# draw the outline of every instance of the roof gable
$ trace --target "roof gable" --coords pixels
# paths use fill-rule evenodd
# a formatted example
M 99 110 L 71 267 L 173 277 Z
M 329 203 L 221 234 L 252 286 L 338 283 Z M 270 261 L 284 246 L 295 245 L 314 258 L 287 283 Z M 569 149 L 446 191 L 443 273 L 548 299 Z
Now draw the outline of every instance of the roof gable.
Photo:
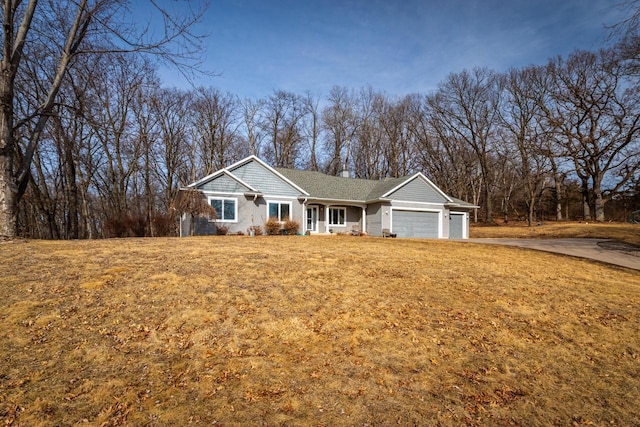
M 276 170 L 254 156 L 251 156 L 228 167 L 227 170 L 235 176 L 251 185 L 253 187 L 259 190 L 262 194 L 284 196 L 296 197 L 307 192 L 297 184 L 281 174 Z
M 257 191 L 253 187 L 227 171 L 226 169 L 222 169 L 202 179 L 188 185 L 188 188 L 196 188 L 200 190 L 207 191 L 230 192 Z
M 252 191 L 251 188 L 243 184 L 230 174 L 226 173 L 223 173 L 203 183 L 196 187 L 200 190 L 210 192 L 239 193 L 241 192 Z
M 376 182 L 376 186 L 372 190 L 367 196 L 367 200 L 374 200 L 382 198 L 385 198 L 388 193 L 394 189 L 400 187 L 404 183 L 410 178 L 408 175 L 407 177 L 393 178 L 386 178 L 382 180 Z
M 428 203 L 442 203 L 451 202 L 450 198 L 421 173 L 418 173 L 406 179 L 398 185 L 382 195 L 382 197 L 398 200 Z

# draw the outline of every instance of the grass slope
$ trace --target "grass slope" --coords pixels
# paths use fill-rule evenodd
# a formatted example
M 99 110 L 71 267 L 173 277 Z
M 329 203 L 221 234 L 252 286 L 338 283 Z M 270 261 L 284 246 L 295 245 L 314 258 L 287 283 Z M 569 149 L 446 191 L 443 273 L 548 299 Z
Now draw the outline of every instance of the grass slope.
M 622 223 L 588 223 L 566 222 L 551 222 L 530 227 L 523 223 L 496 224 L 491 226 L 475 226 L 473 223 L 470 231 L 471 238 L 591 238 L 612 239 L 631 244 L 640 246 L 640 225 L 636 224 Z
M 335 237 L 224 237 L 173 239 L 137 239 L 61 242 L 35 241 L 0 244 L 0 415 L 6 425 L 200 425 L 511 425 L 634 425 L 640 418 L 640 333 L 640 274 L 568 257 L 509 248 L 440 241 Z

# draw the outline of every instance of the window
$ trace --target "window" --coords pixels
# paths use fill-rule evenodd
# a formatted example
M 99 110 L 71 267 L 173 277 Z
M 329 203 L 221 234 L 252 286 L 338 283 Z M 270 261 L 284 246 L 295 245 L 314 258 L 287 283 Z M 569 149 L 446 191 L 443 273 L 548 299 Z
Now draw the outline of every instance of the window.
M 221 222 L 236 222 L 237 214 L 237 204 L 236 199 L 226 198 L 209 198 L 209 202 L 214 209 L 216 210 L 217 220 Z
M 291 202 L 268 202 L 268 218 L 275 218 L 279 221 L 283 222 L 290 219 L 291 207 Z
M 329 225 L 338 226 L 346 226 L 346 208 L 329 208 Z

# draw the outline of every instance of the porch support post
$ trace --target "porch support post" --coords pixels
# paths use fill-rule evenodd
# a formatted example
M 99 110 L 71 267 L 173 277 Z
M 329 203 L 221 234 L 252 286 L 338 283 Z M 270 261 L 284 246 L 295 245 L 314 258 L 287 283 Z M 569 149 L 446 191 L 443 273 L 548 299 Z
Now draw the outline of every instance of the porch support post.
M 302 230 L 302 234 L 305 235 L 307 230 L 307 200 L 305 199 L 302 204 L 302 222 L 301 226 Z
M 330 226 L 329 223 L 329 211 L 330 205 L 325 205 L 325 233 L 329 233 Z
M 366 207 L 362 207 L 362 227 L 360 231 L 362 233 L 366 233 Z

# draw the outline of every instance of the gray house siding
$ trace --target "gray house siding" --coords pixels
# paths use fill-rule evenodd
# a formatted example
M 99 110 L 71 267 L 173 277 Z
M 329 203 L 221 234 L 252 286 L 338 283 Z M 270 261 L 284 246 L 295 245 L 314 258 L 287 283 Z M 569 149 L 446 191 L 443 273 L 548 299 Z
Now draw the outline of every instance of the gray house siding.
M 221 174 L 215 178 L 199 185 L 196 189 L 206 192 L 238 193 L 242 193 L 248 191 L 249 189 L 227 175 Z
M 382 226 L 382 203 L 373 203 L 375 204 L 370 204 L 367 208 L 366 214 L 367 228 L 366 232 L 371 236 L 381 236 L 383 227 Z
M 445 203 L 447 200 L 443 196 L 424 180 L 419 177 L 417 177 L 386 197 L 395 200 L 428 203 Z
M 237 167 L 229 171 L 237 177 L 266 195 L 297 197 L 302 193 L 256 161 L 252 161 Z
M 292 199 L 275 196 L 266 196 L 263 198 L 258 199 L 260 203 L 258 215 L 254 216 L 255 224 L 261 226 L 268 220 L 269 216 L 268 208 L 269 202 L 280 203 L 288 203 L 291 207 L 290 219 L 299 223 L 298 233 L 302 233 L 304 225 L 304 215 L 302 202 L 296 199 Z
M 346 225 L 345 229 L 340 231 L 350 232 L 355 228 L 362 231 L 362 208 L 358 207 L 354 207 L 348 206 L 346 209 Z
M 255 225 L 262 225 L 262 222 L 256 219 L 260 211 L 260 204 L 261 200 L 257 199 L 254 201 L 253 197 L 238 196 L 238 221 L 235 223 L 225 223 L 224 225 L 229 228 L 229 233 L 236 233 L 240 232 L 247 233 L 250 226 Z
M 218 227 L 226 227 L 229 234 L 237 234 L 238 232 L 247 233 L 248 229 L 251 225 L 258 225 L 262 226 L 264 221 L 260 220 L 262 209 L 266 210 L 266 205 L 264 201 L 259 199 L 248 198 L 242 195 L 235 195 L 212 193 L 206 193 L 204 197 L 208 200 L 211 197 L 222 197 L 228 199 L 235 199 L 237 206 L 237 216 L 235 221 L 231 221 L 211 220 L 205 217 L 199 217 L 195 218 L 194 235 L 216 235 Z M 181 236 L 188 236 L 190 232 L 190 226 L 191 220 L 189 216 L 183 216 L 181 223 Z

